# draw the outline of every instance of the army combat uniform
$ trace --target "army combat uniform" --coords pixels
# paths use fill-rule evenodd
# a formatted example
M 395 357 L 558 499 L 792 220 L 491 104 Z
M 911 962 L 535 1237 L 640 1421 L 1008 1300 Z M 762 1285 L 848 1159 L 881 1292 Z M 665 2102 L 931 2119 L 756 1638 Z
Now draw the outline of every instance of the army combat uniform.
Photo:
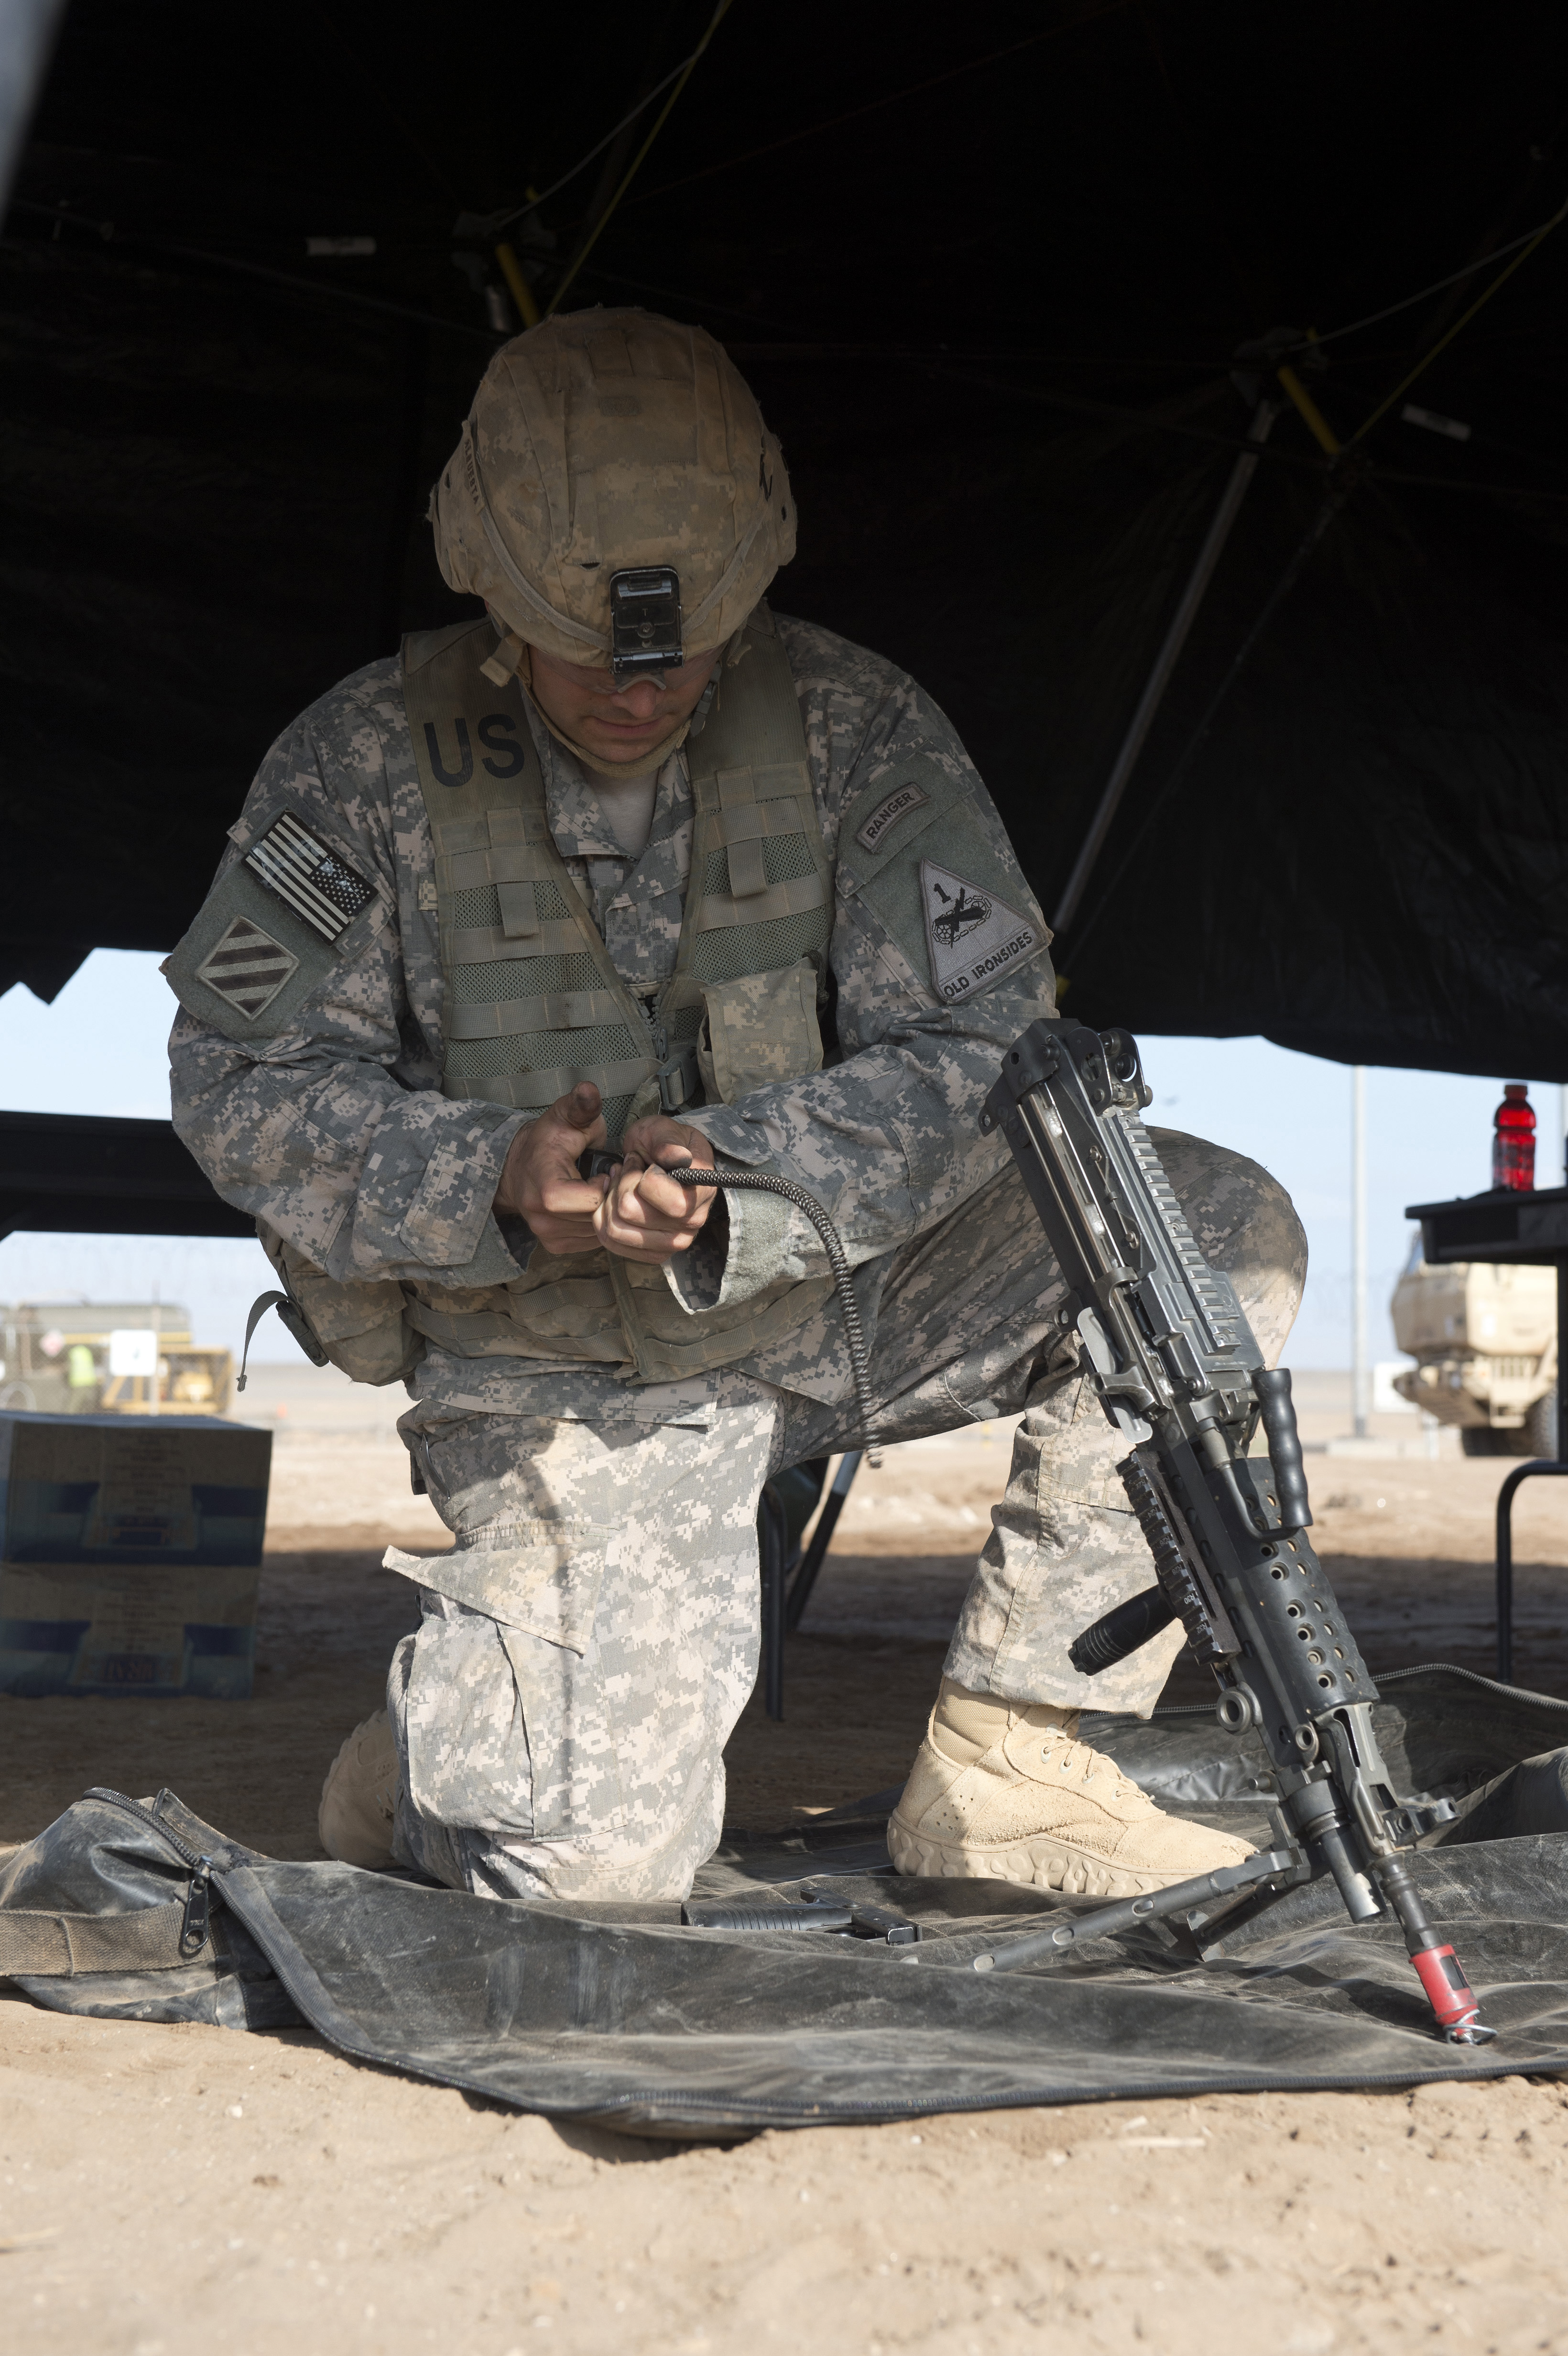
M 770 1471 L 862 1441 L 837 1304 L 811 1226 L 777 1197 L 722 1195 L 692 1250 L 659 1271 L 591 1254 L 554 1260 L 491 1205 L 513 1136 L 579 1076 L 600 1076 L 611 1135 L 660 1101 L 709 1137 L 720 1162 L 779 1173 L 814 1193 L 843 1236 L 869 1339 L 878 1438 L 890 1442 L 1024 1408 L 1010 1479 L 952 1642 L 947 1673 L 965 1687 L 1023 1700 L 1147 1710 L 1181 1639 L 1176 1628 L 1090 1686 L 1066 1660 L 1072 1637 L 1150 1576 L 1114 1465 L 1119 1450 L 1055 1321 L 1062 1287 L 1004 1144 L 977 1125 L 1004 1049 L 1055 1003 L 1047 929 L 982 783 L 943 713 L 894 666 L 817 627 L 759 611 L 658 779 L 647 848 L 625 854 L 581 771 L 512 681 L 454 726 L 421 680 L 495 644 L 487 625 L 436 635 L 332 690 L 281 738 L 258 775 L 211 897 L 165 969 L 183 1003 L 171 1040 L 175 1126 L 226 1199 L 252 1214 L 301 1307 L 338 1361 L 374 1380 L 405 1373 L 413 1403 L 399 1427 L 455 1547 L 437 1558 L 388 1557 L 421 1590 L 421 1626 L 395 1654 L 388 1697 L 401 1767 L 398 1851 L 445 1883 L 507 1895 L 682 1895 L 721 1826 L 724 1744 L 754 1680 L 758 1646 L 756 1501 Z M 1194 1140 L 1155 1132 L 1200 1248 L 1229 1272 L 1271 1364 L 1293 1319 L 1306 1265 L 1303 1237 L 1281 1189 L 1253 1164 Z M 747 665 L 794 689 L 799 759 L 745 736 Z M 507 1032 L 507 959 L 531 958 L 535 1044 Z

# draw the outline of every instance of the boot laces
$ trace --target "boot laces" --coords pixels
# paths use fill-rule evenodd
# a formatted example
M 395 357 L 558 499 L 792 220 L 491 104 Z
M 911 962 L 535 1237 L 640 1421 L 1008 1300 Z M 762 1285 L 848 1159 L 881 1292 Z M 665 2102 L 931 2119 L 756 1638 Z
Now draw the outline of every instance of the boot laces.
M 1115 1791 L 1133 1794 L 1151 1809 L 1155 1804 L 1104 1754 L 1098 1752 L 1086 1743 L 1067 1738 L 1058 1730 L 1044 1730 L 1041 1752 L 1045 1762 L 1051 1767 L 1053 1779 L 1065 1783 L 1075 1779 L 1090 1785 L 1103 1776 Z M 1059 1750 L 1061 1755 L 1053 1760 L 1051 1753 Z

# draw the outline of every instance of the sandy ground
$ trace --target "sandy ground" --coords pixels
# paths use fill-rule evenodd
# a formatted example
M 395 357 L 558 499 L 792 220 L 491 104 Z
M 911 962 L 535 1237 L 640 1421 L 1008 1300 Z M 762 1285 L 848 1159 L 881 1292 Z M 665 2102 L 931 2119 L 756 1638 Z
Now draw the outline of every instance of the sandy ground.
M 1468 2089 L 1110 2104 L 763 2136 L 732 2146 L 670 2146 L 554 2126 L 343 2061 L 306 2032 L 259 2035 L 60 2019 L 0 1995 L 0 2258 L 11 2347 L 145 2356 L 232 2351 L 623 2348 L 700 2356 L 745 2336 L 864 2351 L 1136 2346 L 1297 2355 L 1387 2346 L 1568 2351 L 1568 2265 L 1560 2225 L 1568 2139 L 1568 2087 L 1514 2080 Z M 410 1496 L 387 1401 L 361 1398 L 280 1418 L 255 1700 L 240 1705 L 0 1701 L 0 1840 L 23 1840 L 95 1781 L 140 1794 L 166 1783 L 210 1822 L 275 1855 L 311 1857 L 318 1783 L 344 1730 L 377 1702 L 389 1645 L 411 1619 L 411 1590 L 375 1567 L 386 1542 L 432 1549 L 443 1536 L 426 1503 Z M 729 1751 L 731 1822 L 777 1825 L 901 1781 L 934 1688 L 946 1633 L 1008 1465 L 1001 1429 L 898 1451 L 858 1484 L 805 1627 L 788 1644 L 785 1723 L 772 1726 L 753 1700 Z M 1491 1513 L 1502 1465 L 1446 1456 L 1345 1460 L 1311 1459 L 1318 1542 L 1375 1670 L 1435 1658 L 1489 1669 Z M 1568 1695 L 1568 1515 L 1544 1482 L 1520 1504 L 1519 1681 Z M 1171 1699 L 1204 1691 L 1179 1670 Z

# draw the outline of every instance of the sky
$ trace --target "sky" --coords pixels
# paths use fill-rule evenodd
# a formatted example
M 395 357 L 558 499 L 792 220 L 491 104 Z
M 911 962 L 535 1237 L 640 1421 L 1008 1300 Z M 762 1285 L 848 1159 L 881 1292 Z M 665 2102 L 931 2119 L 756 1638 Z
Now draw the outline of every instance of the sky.
M 1198 1134 L 1253 1157 L 1287 1186 L 1307 1231 L 1311 1256 L 1307 1293 L 1285 1360 L 1304 1368 L 1345 1368 L 1350 1362 L 1350 1069 L 1254 1038 L 1223 1040 L 1146 1035 L 1141 1044 L 1154 1098 L 1149 1122 Z M 48 1007 L 19 984 L 0 999 L 0 1106 L 16 1109 L 166 1119 L 169 1108 L 165 1044 L 175 1005 L 154 954 L 97 949 Z M 1410 1248 L 1405 1205 L 1477 1192 L 1488 1186 L 1491 1125 L 1504 1077 L 1492 1080 L 1371 1066 L 1367 1077 L 1370 1344 L 1374 1360 L 1396 1355 L 1385 1304 Z M 190 1307 L 196 1341 L 239 1350 L 249 1302 L 275 1280 L 258 1245 L 239 1240 L 17 1235 L 0 1242 L 0 1301 L 92 1299 L 163 1301 Z M 1538 1183 L 1561 1183 L 1562 1097 L 1556 1087 L 1531 1087 L 1538 1119 Z M 293 1346 L 270 1316 L 256 1335 L 259 1361 L 295 1357 Z

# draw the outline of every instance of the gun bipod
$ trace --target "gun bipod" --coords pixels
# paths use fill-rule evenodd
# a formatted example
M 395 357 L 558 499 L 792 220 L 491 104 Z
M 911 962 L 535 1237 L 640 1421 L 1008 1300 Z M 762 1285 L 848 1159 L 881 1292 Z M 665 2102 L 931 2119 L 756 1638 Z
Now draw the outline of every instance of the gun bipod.
M 1072 1922 L 998 1942 L 993 1949 L 973 1959 L 972 1968 L 980 1973 L 1020 1968 L 1033 1962 L 1056 1959 L 1084 1942 L 1141 1924 L 1157 1922 L 1206 1908 L 1206 1902 L 1235 1897 L 1277 1877 L 1293 1876 L 1305 1863 L 1298 1848 L 1264 1851 L 1161 1890 L 1112 1902 Z
M 1226 1910 L 1227 1927 L 1234 1929 L 1252 1917 L 1274 1892 L 1260 1885 L 1307 1878 L 1304 1851 L 1294 1845 L 1266 1851 L 1157 1892 L 1119 1901 L 1067 1922 L 1006 1939 L 971 1960 L 978 1974 L 1021 1969 L 1034 1963 L 1054 1961 L 1089 1942 L 1129 1928 L 1195 1914 L 1205 1926 L 1213 1922 L 1212 1902 L 1253 1898 L 1253 1903 Z M 1378 1860 L 1371 1869 L 1384 1893 L 1389 1912 L 1401 1925 L 1414 1970 L 1447 2041 L 1471 2045 L 1492 2040 L 1497 2032 L 1477 2020 L 1478 2006 L 1453 1949 L 1429 1925 L 1407 1865 L 1398 1856 Z M 1197 1938 L 1198 1923 L 1189 1925 L 1198 1958 L 1204 1961 L 1217 1951 L 1218 1940 L 1204 1947 Z

